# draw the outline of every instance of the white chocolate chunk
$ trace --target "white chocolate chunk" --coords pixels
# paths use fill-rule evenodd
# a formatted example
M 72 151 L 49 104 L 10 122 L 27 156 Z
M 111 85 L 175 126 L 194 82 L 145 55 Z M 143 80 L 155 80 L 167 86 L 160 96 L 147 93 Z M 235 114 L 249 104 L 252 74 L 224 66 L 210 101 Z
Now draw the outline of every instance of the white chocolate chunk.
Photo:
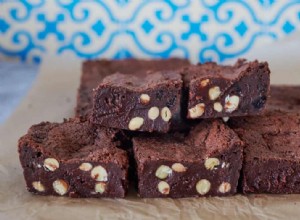
M 105 192 L 106 188 L 106 183 L 100 182 L 98 183 L 96 183 L 95 186 L 95 192 L 102 194 Z
M 90 171 L 93 167 L 91 163 L 82 163 L 79 167 L 80 170 L 85 171 Z
M 226 193 L 230 191 L 231 189 L 231 184 L 227 182 L 223 182 L 219 187 L 219 192 L 224 193 Z
M 158 185 L 158 191 L 163 194 L 165 195 L 169 194 L 170 190 L 170 187 L 168 183 L 164 181 L 160 181 Z
M 45 188 L 43 184 L 39 181 L 36 181 L 32 182 L 32 184 L 33 188 L 39 192 L 44 192 L 45 190 Z
M 225 123 L 229 121 L 228 120 L 231 118 L 227 117 L 224 117 L 222 118 Z
M 141 94 L 140 99 L 140 103 L 146 105 L 150 102 L 150 96 L 147 94 Z
M 138 129 L 143 125 L 144 121 L 144 119 L 140 117 L 134 117 L 136 118 L 132 118 L 130 121 L 128 126 L 129 130 L 133 130 L 133 131 Z
M 56 193 L 62 196 L 66 194 L 68 190 L 69 186 L 68 183 L 63 180 L 59 179 L 57 181 L 56 179 L 53 183 L 53 188 Z
M 239 97 L 235 95 L 231 96 L 228 95 L 225 99 L 225 105 L 224 107 L 225 111 L 230 113 L 234 111 L 238 108 L 240 100 L 240 98 Z
M 187 169 L 183 164 L 179 163 L 174 163 L 172 166 L 172 170 L 174 170 L 176 172 L 185 172 Z
M 46 170 L 49 171 L 54 171 L 59 168 L 59 162 L 54 158 L 48 158 L 44 160 L 44 165 L 43 165 Z
M 169 166 L 163 165 L 161 165 L 156 171 L 155 176 L 159 178 L 160 179 L 164 179 L 168 177 L 168 176 L 172 174 L 172 170 Z
M 164 107 L 161 111 L 161 116 L 164 121 L 167 122 L 171 119 L 172 115 L 172 114 L 169 108 L 168 107 Z
M 148 118 L 152 120 L 155 120 L 159 115 L 159 108 L 154 106 L 155 107 L 151 107 L 148 112 Z
M 106 169 L 99 165 L 95 167 L 94 167 L 91 172 L 91 177 L 97 181 L 101 181 L 105 182 L 108 181 L 108 175 Z
M 205 179 L 201 179 L 201 180 L 197 182 L 196 186 L 196 190 L 200 195 L 204 195 L 208 193 L 211 187 L 211 183 L 207 180 Z
M 223 107 L 220 102 L 215 102 L 214 105 L 214 110 L 218 112 L 222 112 L 223 108 Z
M 218 158 L 208 158 L 205 160 L 205 164 L 204 164 L 206 168 L 206 169 L 211 170 L 213 170 L 216 166 L 220 165 L 220 162 Z
M 209 89 L 209 96 L 210 100 L 215 100 L 220 96 L 221 92 L 219 87 L 217 86 L 215 86 Z
M 198 104 L 192 108 L 188 110 L 189 117 L 192 118 L 197 118 L 201 116 L 202 116 L 205 111 L 205 105 L 204 103 L 200 103 Z
M 208 79 L 203 79 L 205 80 L 201 80 L 200 85 L 202 87 L 206 87 L 208 84 L 210 80 Z

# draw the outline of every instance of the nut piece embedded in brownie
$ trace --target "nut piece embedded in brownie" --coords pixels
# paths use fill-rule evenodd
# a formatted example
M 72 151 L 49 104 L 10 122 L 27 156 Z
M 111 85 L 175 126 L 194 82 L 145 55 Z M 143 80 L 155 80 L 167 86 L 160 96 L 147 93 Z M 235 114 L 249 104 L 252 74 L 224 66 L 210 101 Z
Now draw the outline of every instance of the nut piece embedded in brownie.
M 189 119 L 226 117 L 238 116 L 255 115 L 261 113 L 265 106 L 268 97 L 270 80 L 270 71 L 267 63 L 260 63 L 257 61 L 251 62 L 247 62 L 244 60 L 238 60 L 236 64 L 232 66 L 222 66 L 212 62 L 197 65 L 184 68 L 182 71 L 184 78 L 185 86 L 188 91 L 188 107 L 187 116 Z
M 45 122 L 32 126 L 29 130 L 27 134 L 20 138 L 19 143 L 19 155 L 21 164 L 24 170 L 24 175 L 28 190 L 33 193 L 43 195 L 52 195 L 76 197 L 124 197 L 127 191 L 128 185 L 127 175 L 128 169 L 128 160 L 126 152 L 117 148 L 117 142 L 114 140 L 118 132 L 111 129 L 105 129 L 93 126 L 88 122 L 82 119 L 74 119 L 66 120 L 62 123 L 55 123 Z
M 242 189 L 244 194 L 253 193 L 271 193 L 275 194 L 290 193 L 300 193 L 300 121 L 300 115 L 296 113 L 286 113 L 279 111 L 272 111 L 274 112 L 269 112 L 262 116 L 250 117 L 234 118 L 230 120 L 229 125 L 236 131 L 239 136 L 245 143 L 242 176 Z
M 162 136 L 144 137 L 137 137 L 133 139 L 134 152 L 137 165 L 139 195 L 142 197 L 170 197 L 174 198 L 187 197 L 214 196 L 225 196 L 235 194 L 242 164 L 242 151 L 243 143 L 231 129 L 218 120 L 212 121 L 203 121 L 191 130 L 187 136 L 180 134 L 170 134 Z
M 270 91 L 270 97 L 267 104 L 267 110 L 269 111 L 276 110 L 280 110 L 286 112 L 299 112 L 300 114 L 300 86 L 291 86 L 275 85 L 277 86 L 272 85 Z
M 155 131 L 160 132 L 167 132 L 177 125 L 181 119 L 181 107 L 180 109 L 181 100 L 182 82 L 181 75 L 175 71 L 165 71 L 153 72 L 149 72 L 134 74 L 127 74 L 117 73 L 107 76 L 97 88 L 94 92 L 94 102 L 91 120 L 94 123 L 103 126 L 129 130 L 134 131 L 146 131 L 151 132 Z
M 184 59 L 172 58 L 171 59 L 157 60 L 128 59 L 122 60 L 101 60 L 87 61 L 83 63 L 82 68 L 82 73 L 81 77 L 80 86 L 78 90 L 77 101 L 77 105 L 75 109 L 76 116 L 86 116 L 91 112 L 92 108 L 92 103 L 93 95 L 92 90 L 96 88 L 103 79 L 105 77 L 109 75 L 117 72 L 121 72 L 124 74 L 130 74 L 134 73 L 139 72 L 143 73 L 149 71 L 172 70 L 188 65 L 189 65 L 189 61 Z

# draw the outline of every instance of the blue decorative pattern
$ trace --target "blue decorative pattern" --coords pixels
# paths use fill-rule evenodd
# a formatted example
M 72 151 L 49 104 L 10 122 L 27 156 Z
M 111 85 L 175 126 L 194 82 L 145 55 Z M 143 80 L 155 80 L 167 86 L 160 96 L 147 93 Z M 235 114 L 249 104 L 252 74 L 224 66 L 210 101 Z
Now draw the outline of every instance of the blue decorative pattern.
M 29 1 L 23 0 L 0 0 L 0 55 L 11 57 L 17 57 L 24 61 L 41 62 L 45 54 L 60 55 L 66 53 L 71 53 L 81 58 L 95 58 L 102 57 L 120 59 L 130 57 L 144 57 L 163 58 L 175 56 L 188 58 L 195 62 L 213 60 L 221 63 L 227 59 L 241 56 L 251 49 L 254 45 L 261 43 L 262 39 L 268 39 L 268 42 L 275 41 L 300 29 L 300 0 L 277 1 L 273 0 L 220 0 L 216 1 L 206 0 L 117 0 L 75 0 L 71 1 L 61 0 L 48 1 L 44 0 Z
M 190 30 L 186 33 L 183 33 L 181 37 L 182 40 L 188 40 L 188 38 L 192 35 L 198 35 L 200 41 L 206 41 L 207 39 L 207 35 L 201 31 L 201 27 L 203 23 L 208 22 L 208 17 L 207 15 L 203 15 L 200 19 L 200 21 L 196 22 L 190 21 L 190 17 L 188 15 L 184 15 L 182 18 L 182 21 L 186 22 L 190 26 Z

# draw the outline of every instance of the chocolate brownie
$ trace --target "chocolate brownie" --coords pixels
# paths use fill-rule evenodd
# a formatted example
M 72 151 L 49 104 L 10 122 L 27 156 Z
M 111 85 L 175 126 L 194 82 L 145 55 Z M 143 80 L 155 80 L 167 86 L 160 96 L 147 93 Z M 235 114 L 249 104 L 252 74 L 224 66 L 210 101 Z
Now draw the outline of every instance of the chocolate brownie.
M 214 196 L 225 196 L 235 194 L 242 164 L 242 150 L 243 144 L 236 134 L 228 127 L 218 120 L 212 121 L 208 120 L 202 122 L 192 129 L 189 134 L 171 134 L 149 137 L 150 136 L 133 138 L 133 144 L 135 157 L 137 165 L 139 195 L 142 197 L 170 197 L 174 198 L 187 197 Z
M 300 115 L 296 113 L 286 113 L 279 111 L 271 111 L 262 116 L 233 118 L 230 120 L 229 124 L 236 132 L 245 144 L 244 153 L 244 157 L 242 173 L 242 190 L 244 194 L 253 193 L 272 193 L 276 194 L 287 193 L 300 193 Z
M 267 109 L 271 111 L 274 110 L 279 110 L 287 112 L 299 112 L 300 114 L 300 86 L 288 86 L 278 85 L 276 86 L 272 85 L 270 91 L 270 98 L 267 104 Z
M 244 60 L 238 60 L 234 66 L 227 66 L 217 65 L 216 63 L 210 62 L 184 68 L 182 72 L 188 94 L 188 107 L 187 116 L 189 119 L 202 118 L 207 118 L 228 117 L 237 116 L 256 115 L 262 112 L 264 108 L 268 97 L 270 80 L 270 71 L 266 62 L 261 63 L 257 61 L 247 62 Z
M 151 132 L 155 131 L 160 132 L 168 132 L 174 125 L 179 124 L 181 118 L 180 111 L 182 84 L 181 75 L 175 71 L 162 71 L 156 72 L 148 71 L 144 73 L 130 74 L 115 73 L 106 77 L 94 92 L 94 101 L 92 115 L 91 119 L 93 123 L 103 126 L 136 131 L 146 131 Z
M 20 138 L 19 143 L 19 155 L 21 164 L 24 170 L 24 175 L 28 190 L 33 193 L 43 195 L 52 195 L 76 197 L 124 197 L 127 191 L 128 185 L 127 175 L 128 171 L 128 159 L 125 151 L 117 148 L 118 143 L 115 139 L 118 134 L 116 130 L 102 128 L 94 126 L 84 119 L 77 118 L 66 120 L 62 123 L 55 123 L 45 122 L 32 126 L 29 130 L 27 134 Z
M 77 105 L 75 111 L 77 116 L 84 116 L 90 113 L 92 106 L 92 90 L 97 87 L 99 83 L 103 80 L 103 78 L 109 75 L 117 72 L 121 72 L 124 74 L 130 74 L 138 72 L 142 72 L 143 73 L 147 71 L 173 70 L 184 66 L 189 65 L 189 61 L 184 59 L 170 58 L 172 59 L 160 60 L 142 60 L 136 59 L 114 60 L 101 60 L 87 61 L 83 63 L 82 68 L 82 74 L 80 84 L 78 91 L 77 100 Z

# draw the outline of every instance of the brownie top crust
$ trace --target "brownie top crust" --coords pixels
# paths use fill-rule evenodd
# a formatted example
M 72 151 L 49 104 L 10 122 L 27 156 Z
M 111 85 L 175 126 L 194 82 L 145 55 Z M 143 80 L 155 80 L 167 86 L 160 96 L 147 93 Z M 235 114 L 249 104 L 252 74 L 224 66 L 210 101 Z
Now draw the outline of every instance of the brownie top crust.
M 105 77 L 100 85 L 105 85 L 119 87 L 123 87 L 127 89 L 134 90 L 145 90 L 145 89 L 165 84 L 171 84 L 169 83 L 177 84 L 182 82 L 181 77 L 181 76 L 178 72 L 174 71 L 158 71 L 156 72 L 152 71 L 148 71 L 143 74 L 139 72 L 134 74 L 125 74 L 118 72 L 109 76 Z
M 251 69 L 254 69 L 258 67 L 261 68 L 265 69 L 265 71 L 270 72 L 267 62 L 258 62 L 257 60 L 250 62 L 248 62 L 244 59 L 239 59 L 233 66 L 225 65 L 218 65 L 217 63 L 213 62 L 209 62 L 201 64 L 196 65 L 192 65 L 188 67 L 183 68 L 181 73 L 183 74 L 184 78 L 184 82 L 189 82 L 195 79 L 199 78 L 203 78 L 212 77 L 228 79 L 229 80 L 238 79 L 242 77 L 247 75 L 252 74 Z
M 144 73 L 148 71 L 174 70 L 181 67 L 189 65 L 189 61 L 184 59 L 172 58 L 171 59 L 161 60 L 150 60 L 136 59 L 114 60 L 95 60 L 87 61 L 83 62 L 82 69 L 81 81 L 80 86 L 78 92 L 78 99 L 76 109 L 76 116 L 84 116 L 88 114 L 92 108 L 92 99 L 93 95 L 92 90 L 96 88 L 102 81 L 105 77 L 109 75 L 117 72 L 121 72 L 123 74 L 133 74 L 137 72 L 141 72 Z
M 118 143 L 116 139 L 117 130 L 103 128 L 92 125 L 87 120 L 80 118 L 66 120 L 62 123 L 41 122 L 40 124 L 34 125 L 29 129 L 27 134 L 22 137 L 19 142 L 24 144 L 19 145 L 21 148 L 26 146 L 26 144 L 33 146 L 42 154 L 56 158 L 61 161 L 70 162 L 85 160 L 98 162 L 100 160 L 103 162 L 113 162 L 121 165 L 127 163 L 127 156 L 125 151 L 117 148 Z
M 175 160 L 191 162 L 201 161 L 213 154 L 220 153 L 234 145 L 241 145 L 243 144 L 233 130 L 232 130 L 219 120 L 206 120 L 192 128 L 188 135 L 180 134 L 178 133 L 145 138 L 143 137 L 139 137 L 133 138 L 134 145 L 140 146 L 135 150 L 138 152 L 137 157 L 140 161 L 149 159 L 154 160 L 168 160 L 171 158 Z
M 112 74 L 116 72 L 121 72 L 125 74 L 130 74 L 135 73 L 140 71 L 145 72 L 148 70 L 151 71 L 169 70 L 173 70 L 184 66 L 189 65 L 189 61 L 184 59 L 174 58 L 169 58 L 171 59 L 151 60 L 135 59 L 113 60 L 91 60 L 83 62 L 82 71 L 91 77 L 95 79 L 98 75 L 101 81 L 105 75 Z M 99 81 L 95 83 L 96 85 Z
M 250 117 L 232 118 L 229 122 L 229 124 L 238 134 L 245 143 L 245 147 L 244 151 L 246 156 L 245 160 L 252 160 L 256 158 L 260 158 L 266 160 L 270 159 L 285 160 L 300 160 L 300 115 L 296 113 L 289 113 L 289 114 L 279 111 L 271 111 L 262 116 Z
M 267 104 L 267 109 L 271 111 L 274 110 L 281 110 L 287 112 L 296 112 L 300 113 L 300 86 L 296 86 L 278 85 L 275 86 L 273 85 L 270 90 L 270 98 Z
M 101 60 L 85 61 L 82 66 L 82 72 L 83 72 L 81 80 L 83 85 L 84 84 L 90 88 L 90 90 L 97 87 L 98 85 L 105 77 L 114 73 L 120 72 L 123 74 L 133 74 L 144 73 L 148 71 L 174 70 L 181 67 L 185 66 L 189 64 L 188 60 L 173 58 L 165 60 L 142 60 L 136 59 L 114 60 Z

